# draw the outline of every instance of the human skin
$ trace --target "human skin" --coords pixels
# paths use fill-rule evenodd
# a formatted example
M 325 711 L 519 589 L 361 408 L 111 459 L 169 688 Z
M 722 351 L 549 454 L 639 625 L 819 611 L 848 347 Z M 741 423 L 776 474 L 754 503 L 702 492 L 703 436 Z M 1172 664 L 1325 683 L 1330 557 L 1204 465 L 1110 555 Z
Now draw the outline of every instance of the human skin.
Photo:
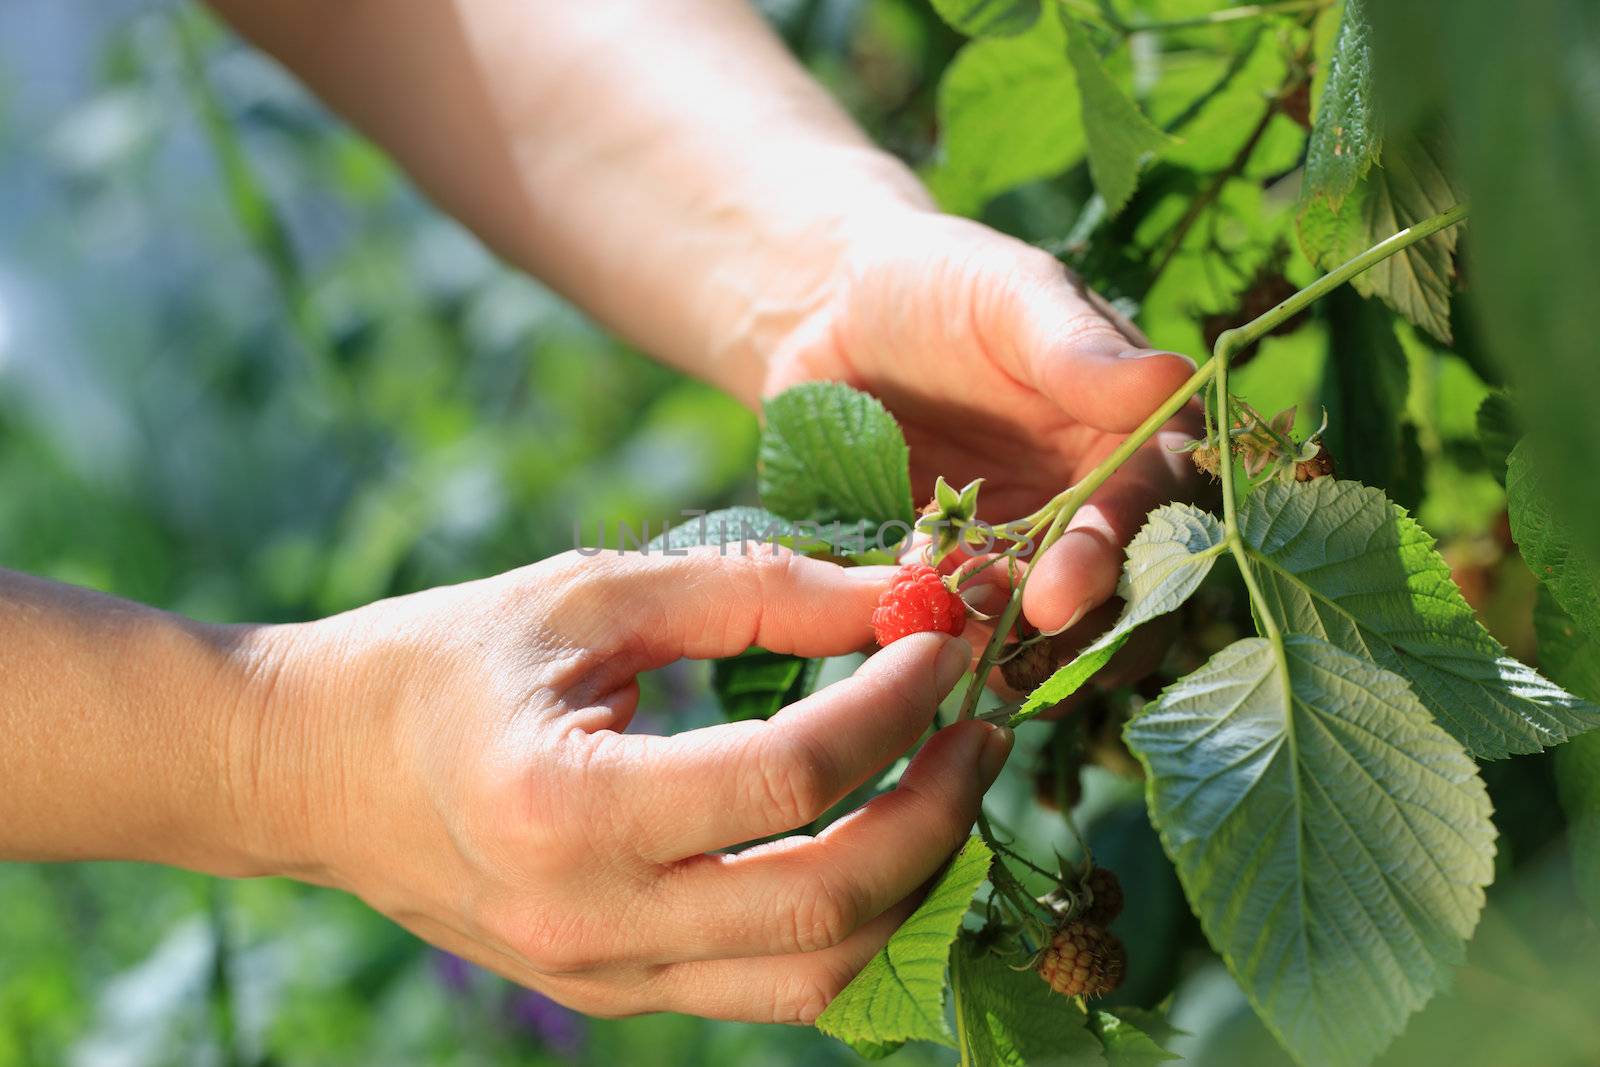
M 583 3 L 528 3 L 523 0 L 340 0 L 215 0 L 214 6 L 392 154 L 430 195 L 511 262 L 541 277 L 625 339 L 751 404 L 799 381 L 832 378 L 874 392 L 897 417 L 911 446 L 914 489 L 927 498 L 937 474 L 957 485 L 984 475 L 983 514 L 996 523 L 1026 514 L 1082 475 L 1171 394 L 1193 369 L 1186 357 L 1154 351 L 1046 253 L 970 221 L 940 214 L 908 168 L 873 145 L 800 67 L 745 0 L 589 0 Z M 1051 632 L 1082 618 L 1114 593 L 1124 546 L 1152 507 L 1190 492 L 1184 459 L 1168 450 L 1176 433 L 1156 437 L 1084 506 L 1029 580 L 1024 607 L 1028 622 Z
M 802 829 L 917 742 L 972 655 L 964 640 L 918 633 L 874 654 L 852 675 L 762 721 L 733 722 L 667 737 L 625 733 L 638 699 L 637 674 L 680 659 L 726 656 L 754 645 L 809 656 L 841 655 L 871 645 L 871 610 L 893 575 L 889 568 L 847 568 L 790 554 L 697 552 L 683 556 L 570 553 L 493 578 L 387 600 L 318 622 L 277 626 L 209 626 L 74 588 L 0 571 L 0 860 L 116 859 L 158 862 L 230 877 L 281 874 L 351 892 L 427 940 L 585 1012 L 607 1016 L 668 1009 L 727 1019 L 808 1023 L 881 946 L 968 831 L 1012 744 L 1009 731 L 971 720 L 935 733 L 894 788 L 824 829 L 729 853 L 730 846 Z
M 1008 733 L 971 721 L 936 733 L 896 789 L 826 830 L 727 855 L 725 846 L 798 828 L 915 743 L 972 652 L 965 642 L 919 634 L 876 654 L 850 679 L 760 722 L 660 738 L 627 735 L 639 672 L 680 657 L 728 655 L 751 645 L 822 656 L 863 648 L 884 572 L 790 558 L 565 556 L 492 579 L 382 602 L 327 620 L 286 627 L 209 627 L 86 592 L 0 573 L 0 859 L 144 859 L 229 876 L 283 874 L 348 890 L 429 940 L 589 1013 L 669 1009 L 722 1018 L 806 1023 L 883 943 L 966 831 L 1011 742 Z M 1045 254 L 970 221 L 940 215 L 908 169 L 867 142 L 740 0 L 525 2 L 521 0 L 222 0 L 216 6 L 393 154 L 428 192 L 511 262 L 539 275 L 620 335 L 751 404 L 798 381 L 837 378 L 880 395 L 907 431 L 917 491 L 985 474 L 984 515 L 1024 515 L 1091 467 L 1188 375 L 1186 359 L 1151 350 Z M 1088 624 L 1114 590 L 1123 545 L 1149 508 L 1188 489 L 1162 434 L 1108 481 L 1032 573 L 1023 608 L 1041 630 Z

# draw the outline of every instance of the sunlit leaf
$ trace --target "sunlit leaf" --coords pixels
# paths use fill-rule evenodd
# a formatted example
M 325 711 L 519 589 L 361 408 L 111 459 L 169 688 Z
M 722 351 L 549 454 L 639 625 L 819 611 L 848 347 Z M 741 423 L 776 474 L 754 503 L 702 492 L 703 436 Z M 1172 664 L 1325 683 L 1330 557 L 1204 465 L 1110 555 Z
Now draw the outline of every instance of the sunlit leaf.
M 1432 537 L 1376 489 L 1348 481 L 1326 478 L 1302 484 L 1269 484 L 1251 495 L 1240 510 L 1241 535 L 1259 566 L 1255 569 L 1269 607 L 1288 631 L 1319 636 L 1404 677 L 1437 721 L 1482 759 L 1538 750 L 1600 725 L 1600 708 L 1572 695 L 1515 659 L 1482 627 L 1451 578 L 1449 567 L 1435 549 Z
M 810 382 L 793 387 L 764 403 L 765 425 L 760 447 L 759 489 L 764 507 L 791 520 L 892 523 L 910 524 L 914 517 L 908 469 L 909 453 L 899 426 L 878 399 L 838 382 Z
M 820 1030 L 843 1040 L 887 1045 L 910 1040 L 924 1040 L 955 1046 L 945 1018 L 946 968 L 951 948 L 976 890 L 987 878 L 993 854 L 980 838 L 970 838 L 923 902 L 857 976 L 826 1008 L 815 1024 Z
M 1268 1028 L 1304 1063 L 1341 1067 L 1365 1065 L 1402 1029 L 1408 1017 L 1446 984 L 1480 913 L 1493 868 L 1494 834 L 1488 797 L 1470 756 L 1431 719 L 1404 679 L 1317 638 L 1291 634 L 1279 648 L 1265 638 L 1238 641 L 1168 689 L 1126 727 L 1126 741 L 1148 770 L 1149 809 L 1200 922 Z
M 1194 593 L 1223 549 L 1223 528 L 1213 515 L 1187 504 L 1168 504 L 1150 513 L 1144 526 L 1128 546 L 1123 574 L 1117 591 L 1126 607 L 1109 630 L 1033 690 L 1009 724 L 1013 727 L 1066 698 L 1106 664 L 1137 627 L 1158 616 L 1176 610 Z
M 1107 1063 L 1100 1041 L 1088 1028 L 1084 1010 L 1073 1001 L 1057 994 L 1031 969 L 1015 970 L 1006 960 L 986 952 L 969 939 L 961 939 L 951 960 L 963 1061 L 977 1067 L 1102 1067 Z

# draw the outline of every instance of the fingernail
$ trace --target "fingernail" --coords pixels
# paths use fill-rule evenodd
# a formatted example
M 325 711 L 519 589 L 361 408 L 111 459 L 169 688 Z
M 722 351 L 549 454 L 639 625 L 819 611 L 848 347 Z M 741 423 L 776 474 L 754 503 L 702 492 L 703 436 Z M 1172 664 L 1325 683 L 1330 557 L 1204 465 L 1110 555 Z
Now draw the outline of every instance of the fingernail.
M 1009 598 L 1005 591 L 992 584 L 983 583 L 972 589 L 963 591 L 963 596 L 968 605 L 980 613 L 991 614 L 997 611 Z
M 941 696 L 948 693 L 971 665 L 972 657 L 972 646 L 963 638 L 952 638 L 941 650 L 935 663 L 934 672 L 936 687 Z
M 1041 631 L 1045 637 L 1054 637 L 1070 629 L 1083 619 L 1091 607 L 1086 603 L 1080 605 L 1069 617 L 1065 623 L 1054 629 L 1046 631 Z
M 1014 741 L 1014 733 L 1011 729 L 1001 726 L 990 726 L 990 731 L 979 752 L 977 763 L 977 773 L 985 788 L 995 780 L 1003 767 L 1012 749 Z
M 889 583 L 898 569 L 884 564 L 843 568 L 843 576 L 846 581 L 866 586 L 885 585 Z
M 1119 353 L 1119 359 L 1132 360 L 1143 359 L 1155 356 L 1166 356 L 1181 359 L 1193 366 L 1195 365 L 1194 360 L 1185 355 L 1167 350 L 1151 348 L 1135 348 L 1125 350 Z

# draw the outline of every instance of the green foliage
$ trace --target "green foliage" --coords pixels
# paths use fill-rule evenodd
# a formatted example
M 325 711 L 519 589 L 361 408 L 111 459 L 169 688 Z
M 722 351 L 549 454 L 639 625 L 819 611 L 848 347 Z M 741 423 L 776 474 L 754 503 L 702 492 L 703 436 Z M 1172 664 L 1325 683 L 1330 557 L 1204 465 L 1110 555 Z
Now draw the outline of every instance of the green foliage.
M 1040 0 L 932 0 L 932 6 L 952 27 L 969 36 L 1004 36 L 1024 32 L 1038 20 L 1040 12 Z
M 1041 684 L 1030 695 L 1008 725 L 1015 726 L 1069 696 L 1110 660 L 1136 628 L 1160 615 L 1176 610 L 1192 595 L 1209 572 L 1224 546 L 1222 527 L 1215 517 L 1188 504 L 1168 504 L 1151 513 L 1142 529 L 1129 544 L 1117 594 L 1126 604 L 1114 626 Z
M 1487 465 L 1502 486 L 1506 485 L 1508 465 L 1511 453 L 1523 434 L 1520 415 L 1510 394 L 1504 390 L 1498 390 L 1485 397 L 1478 408 L 1475 420 L 1478 438 Z
M 1198 0 L 1042 4 L 1029 0 L 940 0 L 867 4 L 849 27 L 816 4 L 793 4 L 778 28 L 876 136 L 923 170 L 941 203 L 1054 249 L 1160 344 L 1199 356 L 1219 327 L 1245 324 L 1291 286 L 1473 193 L 1470 299 L 1452 299 L 1456 230 L 1443 232 L 1360 277 L 1307 324 L 1266 340 L 1233 387 L 1264 410 L 1299 402 L 1303 434 L 1326 404 L 1340 481 L 1265 486 L 1239 501 L 1241 550 L 1285 639 L 1221 646 L 1252 623 L 1249 599 L 1224 567 L 1192 601 L 1161 680 L 1172 683 L 1127 732 L 1148 767 L 1148 803 L 1207 933 L 1272 1028 L 1304 1063 L 1364 1062 L 1443 981 L 1476 914 L 1490 843 L 1481 792 L 1462 747 L 1485 759 L 1566 742 L 1553 752 L 1572 854 L 1545 850 L 1600 916 L 1600 746 L 1594 590 L 1600 543 L 1600 439 L 1591 432 L 1600 373 L 1591 351 L 1600 138 L 1586 82 L 1600 11 L 1580 0 L 1507 10 L 1487 0 L 1355 0 L 1318 9 L 1272 4 L 1207 22 L 1222 5 Z M 510 566 L 570 546 L 571 517 L 637 520 L 749 499 L 757 426 L 736 404 L 640 360 L 492 262 L 431 213 L 371 147 L 330 122 L 193 14 L 169 42 L 147 18 L 104 56 L 82 116 L 53 115 L 24 79 L 8 81 L 0 137 L 0 222 L 28 270 L 73 298 L 17 318 L 71 321 L 73 335 L 0 351 L 0 549 L 4 563 L 215 619 L 295 619 Z M 481 973 L 471 994 L 441 993 L 419 944 L 346 898 L 264 881 L 239 887 L 233 919 L 264 1001 L 238 1014 L 246 1045 L 276 1062 L 546 1062 L 554 1053 L 505 1031 L 507 986 Z M 861 1052 L 925 1064 L 910 1038 L 949 1044 L 942 990 L 949 961 L 960 1041 L 973 1063 L 1158 1063 L 1179 1048 L 1159 1015 L 1099 1003 L 1086 1017 L 1004 956 L 951 945 L 990 859 L 974 842 L 900 934 L 823 1017 Z M 199 882 L 167 871 L 14 867 L 0 872 L 7 965 L 0 977 L 0 1062 L 67 1062 L 107 1035 L 118 989 L 204 932 Z M 1394 1050 L 1395 1062 L 1594 1062 L 1592 948 L 1557 896 L 1528 915 L 1486 918 L 1455 996 L 1437 999 Z M 839 520 L 860 534 L 913 517 L 904 440 L 877 401 L 831 384 L 774 399 L 760 456 L 762 503 L 683 522 L 657 547 L 726 543 L 779 522 L 785 543 L 827 551 L 799 522 Z M 1179 504 L 1155 512 L 1130 548 L 1118 622 L 1028 699 L 1018 723 L 1084 685 L 1138 625 L 1188 600 L 1227 545 L 1217 518 Z M 850 1054 L 809 1034 L 658 1018 L 592 1023 L 583 1063 L 830 1063 Z M 1179 891 L 1152 839 L 1120 930 L 1159 928 L 1159 950 L 1131 944 L 1129 1002 L 1153 1003 L 1177 984 L 1205 1055 L 1222 1058 L 1200 932 L 1154 920 L 1138 900 Z M 648 704 L 690 720 L 767 715 L 811 688 L 816 664 L 758 650 L 673 679 Z M 1491 576 L 1471 601 L 1512 649 L 1527 646 L 1525 589 L 1491 535 L 1509 457 L 1510 525 L 1545 591 L 1535 617 L 1542 669 L 1581 701 L 1518 662 L 1478 623 L 1447 567 Z M 1090 767 L 1078 816 L 1102 861 L 1148 825 L 1134 786 Z M 178 1004 L 141 1023 L 153 1063 L 218 1058 L 205 1019 Z M 1012 773 L 990 804 L 1042 864 L 1069 837 Z M 1134 696 L 1097 694 L 1071 726 L 1072 759 L 1103 763 Z M 41 156 L 28 136 L 72 119 L 72 132 L 117 126 L 102 163 Z M 1509 898 L 1531 867 L 1510 830 L 1501 864 Z M 1309 75 L 1315 122 L 1308 138 L 1285 102 Z M 216 170 L 190 176 L 171 144 L 208 144 Z M 1556 441 L 1536 462 L 1512 445 L 1528 425 Z M 166 106 L 172 74 L 199 121 Z M 1360 481 L 1412 507 L 1442 543 Z
M 1067 16 L 1067 56 L 1076 77 L 1091 176 L 1110 216 L 1118 215 L 1133 193 L 1141 169 L 1147 160 L 1167 144 L 1169 138 L 1154 126 L 1111 78 L 1082 24 Z
M 767 719 L 784 707 L 806 696 L 814 686 L 822 662 L 752 647 L 740 655 L 720 659 L 713 664 L 712 687 L 728 720 Z
M 1385 237 L 1438 214 L 1465 199 L 1449 172 L 1442 135 L 1433 131 L 1425 137 L 1389 137 L 1381 164 L 1372 167 L 1336 210 L 1325 198 L 1306 201 L 1298 218 L 1300 240 L 1309 259 L 1329 270 Z M 1377 296 L 1404 317 L 1448 345 L 1452 339 L 1449 308 L 1457 233 L 1450 227 L 1356 277 L 1351 284 L 1365 297 Z
M 1025 1067 L 1047 1064 L 1063 1067 L 1103 1067 L 1107 1062 L 1100 1040 L 1089 1030 L 1084 1010 L 1069 999 L 1058 995 L 1031 969 L 1019 970 L 964 936 L 958 943 L 952 958 L 952 981 L 956 1005 L 957 1031 L 964 1062 L 976 1067 Z
M 881 1046 L 912 1040 L 924 1040 L 955 1046 L 945 1016 L 946 965 L 972 896 L 988 876 L 993 854 L 981 839 L 971 838 L 950 864 L 921 905 L 816 1021 L 817 1028 L 843 1040 Z
M 1158 1013 L 1141 1009 L 1124 1007 L 1112 1010 L 1096 1009 L 1090 1013 L 1090 1027 L 1103 1043 L 1110 1067 L 1152 1067 L 1163 1062 L 1181 1059 L 1161 1045 L 1160 1040 L 1169 1040 L 1176 1032 Z
M 1381 306 L 1343 289 L 1328 296 L 1329 342 L 1321 393 L 1329 421 L 1323 440 L 1337 460 L 1339 476 L 1383 489 L 1392 497 L 1400 497 L 1397 488 L 1408 490 L 1420 479 L 1421 457 L 1414 434 L 1406 433 L 1405 408 L 1410 384 L 1406 357 L 1396 336 L 1391 315 Z
M 1302 486 L 1270 485 L 1252 495 L 1242 511 L 1240 532 L 1256 560 L 1267 603 L 1287 631 L 1316 635 L 1404 677 L 1433 716 L 1477 756 L 1490 759 L 1539 750 L 1600 724 L 1600 708 L 1572 696 L 1508 654 L 1483 628 L 1451 579 L 1449 567 L 1435 550 L 1432 537 L 1376 490 L 1351 482 L 1322 479 Z
M 1082 157 L 1087 142 L 1078 102 L 1078 87 L 1066 55 L 1066 37 L 1060 20 L 1052 9 L 1026 33 L 1010 38 L 976 40 L 966 45 L 949 65 L 940 83 L 938 107 L 943 159 L 926 177 L 943 206 L 957 213 L 976 213 L 990 197 L 1024 182 L 1057 174 Z
M 1514 448 L 1509 456 L 1506 481 L 1511 531 L 1526 561 L 1563 610 L 1588 634 L 1600 637 L 1600 567 L 1559 511 L 1547 488 L 1549 461 L 1540 454 L 1536 440 L 1526 439 Z
M 1324 199 L 1335 214 L 1378 157 L 1383 143 L 1376 107 L 1371 59 L 1372 31 L 1367 12 L 1367 0 L 1344 0 L 1342 17 L 1328 53 L 1318 56 L 1320 93 L 1315 124 L 1306 153 L 1304 197 Z
M 787 520 L 762 508 L 742 505 L 713 511 L 693 518 L 659 535 L 650 542 L 650 549 L 679 549 L 747 543 L 753 546 L 774 541 L 798 542 L 795 526 Z
M 1317 638 L 1294 634 L 1279 647 L 1262 638 L 1239 641 L 1162 694 L 1127 729 L 1128 743 L 1147 769 L 1150 812 L 1203 926 L 1267 1026 L 1303 1063 L 1365 1064 L 1399 1032 L 1408 1017 L 1445 984 L 1483 905 L 1483 888 L 1492 877 L 1494 836 L 1487 794 L 1463 748 L 1433 722 L 1404 679 Z
M 1593 408 L 1600 389 L 1600 362 L 1593 359 L 1593 296 L 1600 291 L 1600 256 L 1595 256 L 1594 235 L 1600 232 L 1600 199 L 1593 194 L 1600 167 L 1600 124 L 1593 120 L 1592 60 L 1595 40 L 1600 39 L 1600 7 L 1587 0 L 1557 0 L 1517 7 L 1512 25 L 1505 5 L 1488 0 L 1385 0 L 1371 11 L 1378 40 L 1378 88 L 1396 122 L 1423 122 L 1441 110 L 1455 135 L 1456 172 L 1474 201 L 1471 259 L 1474 323 L 1483 347 L 1508 379 L 1518 384 L 1529 421 L 1555 437 L 1548 482 L 1553 506 L 1573 520 L 1574 533 L 1591 557 L 1600 558 L 1600 438 L 1593 431 Z
M 877 399 L 839 383 L 823 382 L 797 385 L 764 403 L 766 425 L 760 445 L 760 493 L 764 505 L 775 513 L 796 521 L 902 523 L 908 528 L 914 517 L 908 470 L 908 450 L 898 425 Z
M 1600 922 L 1600 732 L 1591 732 L 1556 750 L 1556 773 L 1562 805 L 1567 817 L 1568 833 L 1573 855 L 1573 873 L 1579 891 L 1592 916 Z M 1541 590 L 1534 617 L 1542 662 L 1555 678 L 1586 697 L 1600 701 L 1600 638 L 1580 628 L 1547 590 Z

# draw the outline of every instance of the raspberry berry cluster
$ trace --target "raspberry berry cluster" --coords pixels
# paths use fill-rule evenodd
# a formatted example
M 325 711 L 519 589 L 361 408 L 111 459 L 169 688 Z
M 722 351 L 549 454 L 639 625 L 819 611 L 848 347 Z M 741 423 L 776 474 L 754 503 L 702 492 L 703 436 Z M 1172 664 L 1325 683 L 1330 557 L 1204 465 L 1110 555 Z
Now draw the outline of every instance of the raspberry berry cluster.
M 1055 992 L 1071 997 L 1096 997 L 1108 994 L 1120 986 L 1125 974 L 1127 959 L 1124 944 L 1107 927 L 1121 912 L 1124 902 L 1120 881 L 1110 869 L 1094 867 L 1079 885 L 1079 892 L 1070 896 L 1062 919 L 1051 933 L 1050 942 L 1038 956 L 1036 971 Z

